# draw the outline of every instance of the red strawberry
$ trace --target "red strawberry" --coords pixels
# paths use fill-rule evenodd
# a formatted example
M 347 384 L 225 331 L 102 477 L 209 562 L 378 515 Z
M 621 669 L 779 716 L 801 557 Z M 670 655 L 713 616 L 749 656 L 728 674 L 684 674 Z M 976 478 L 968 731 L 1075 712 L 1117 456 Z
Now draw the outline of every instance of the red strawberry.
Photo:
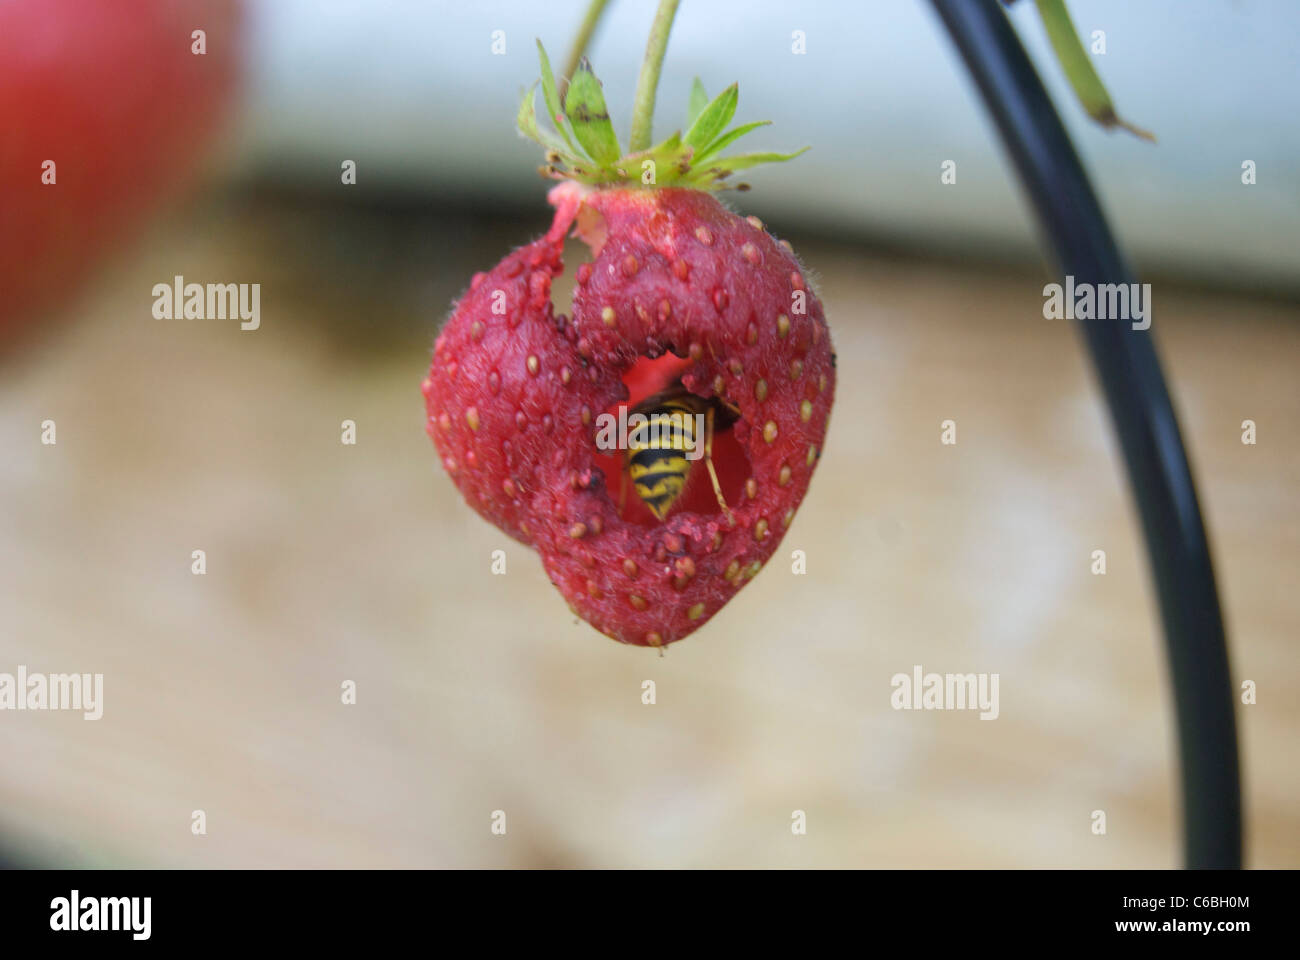
M 546 236 L 510 254 L 489 273 L 477 274 L 436 341 L 430 373 L 423 384 L 428 414 L 427 430 L 441 453 L 443 465 L 469 504 L 511 536 L 528 543 L 538 529 L 530 504 L 550 478 L 546 466 L 560 443 L 576 442 L 581 411 L 570 402 L 574 377 L 586 376 L 585 364 L 571 344 L 563 317 L 554 316 L 550 295 L 551 278 L 562 271 L 561 252 L 568 221 L 557 213 L 556 224 Z
M 128 6 L 72 0 L 19 0 L 0 4 L 0 115 L 5 121 L 0 142 L 0 292 L 0 352 L 46 309 L 65 297 L 107 252 L 120 248 L 159 199 L 191 174 L 233 94 L 240 52 L 240 4 L 235 0 L 182 3 L 171 0 L 141 0 Z M 195 53 L 195 30 L 203 30 L 204 54 Z
M 834 360 L 823 311 L 791 251 L 768 235 L 759 220 L 738 217 L 700 188 L 667 186 L 650 189 L 609 184 L 595 190 L 569 181 L 551 192 L 557 211 L 551 231 L 475 279 L 438 338 L 429 377 L 424 382 L 429 429 L 448 471 L 469 504 L 502 529 L 538 549 L 550 577 L 578 614 L 604 633 L 625 643 L 658 646 L 677 641 L 701 626 L 749 581 L 776 550 L 804 495 L 822 448 L 835 386 Z M 636 403 L 678 378 L 685 389 L 736 418 L 713 434 L 712 458 L 728 508 L 721 507 L 702 464 L 691 467 L 686 489 L 661 521 L 628 488 L 622 451 L 597 448 L 601 416 Z M 574 224 L 596 258 L 578 268 L 572 319 L 553 313 L 550 282 L 560 271 L 563 240 Z M 593 108 L 580 71 L 569 94 L 588 97 L 583 117 L 605 113 Z M 680 138 L 658 153 L 681 171 Z M 686 144 L 688 158 L 701 146 Z M 702 175 L 718 180 L 714 166 Z

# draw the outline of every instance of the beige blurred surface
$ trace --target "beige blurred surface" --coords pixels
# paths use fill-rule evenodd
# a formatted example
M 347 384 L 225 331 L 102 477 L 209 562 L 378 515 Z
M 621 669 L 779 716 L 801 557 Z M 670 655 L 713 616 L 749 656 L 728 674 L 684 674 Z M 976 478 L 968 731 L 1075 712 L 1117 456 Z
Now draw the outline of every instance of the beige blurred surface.
M 534 227 L 477 235 L 440 228 L 410 251 L 384 214 L 307 214 L 294 205 L 254 202 L 182 211 L 80 298 L 60 329 L 0 369 L 0 670 L 103 672 L 105 714 L 0 713 L 0 839 L 24 862 L 132 866 L 580 866 L 1173 867 L 1180 863 L 1170 702 L 1162 646 L 1136 523 L 1099 398 L 1072 326 L 1042 319 L 1042 277 L 904 260 L 822 243 L 797 247 L 819 279 L 838 353 L 841 383 L 826 452 L 809 495 L 776 557 L 719 617 L 665 654 L 617 646 L 574 619 L 532 555 L 462 506 L 425 437 L 419 384 L 445 300 Z M 1191 446 L 1216 553 L 1236 680 L 1256 680 L 1259 703 L 1240 709 L 1251 866 L 1300 867 L 1298 778 L 1300 477 L 1297 309 L 1156 287 L 1156 327 Z M 153 320 L 150 289 L 179 272 L 194 281 L 262 283 L 262 329 L 243 334 L 232 320 Z M 1001 717 L 890 709 L 890 676 L 919 664 L 927 671 L 999 673 Z M 349 241 L 363 224 L 409 252 Z M 941 420 L 957 421 L 957 446 L 939 444 Z M 357 446 L 340 445 L 341 420 L 357 421 Z M 40 445 L 43 419 L 57 420 L 58 445 Z M 807 576 L 790 573 L 792 549 L 807 552 Z M 1091 575 L 1092 550 L 1107 551 L 1108 574 Z M 791 811 L 807 812 L 807 836 L 791 835 Z M 190 574 L 193 549 L 207 551 L 207 575 Z M 1258 445 L 1239 442 L 1245 418 L 1258 423 Z M 1106 810 L 1108 834 L 1094 837 L 1089 814 Z M 194 809 L 206 811 L 208 835 L 190 834 Z M 507 836 L 489 832 L 495 809 L 507 811 Z M 506 551 L 508 574 L 490 575 L 494 549 Z M 340 703 L 342 681 L 357 682 L 358 704 Z M 657 681 L 657 704 L 640 702 L 645 679 Z

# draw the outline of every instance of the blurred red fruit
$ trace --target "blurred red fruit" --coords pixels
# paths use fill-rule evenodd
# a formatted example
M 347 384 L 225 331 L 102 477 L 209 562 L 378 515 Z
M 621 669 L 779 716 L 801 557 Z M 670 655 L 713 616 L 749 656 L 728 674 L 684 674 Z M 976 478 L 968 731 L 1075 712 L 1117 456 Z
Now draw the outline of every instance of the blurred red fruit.
M 133 0 L 129 4 L 96 0 L 4 0 L 0 10 L 0 350 L 76 288 L 105 253 L 119 247 L 157 205 L 193 171 L 231 98 L 238 66 L 238 0 Z M 193 52 L 198 30 L 204 31 L 205 54 Z

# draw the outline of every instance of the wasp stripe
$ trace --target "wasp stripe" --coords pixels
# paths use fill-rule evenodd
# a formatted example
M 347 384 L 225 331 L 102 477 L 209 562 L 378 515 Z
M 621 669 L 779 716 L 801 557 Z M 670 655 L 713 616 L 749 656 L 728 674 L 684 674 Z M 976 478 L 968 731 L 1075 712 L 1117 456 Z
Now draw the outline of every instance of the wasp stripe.
M 686 485 L 692 464 L 685 456 L 686 451 L 695 449 L 697 441 L 695 415 L 700 412 L 700 404 L 668 397 L 659 401 L 652 409 L 640 411 L 648 420 L 629 435 L 626 458 L 628 474 L 640 498 L 657 518 L 661 521 L 680 497 Z
M 685 415 L 678 414 L 670 415 L 654 414 L 646 424 L 637 428 L 628 437 L 629 447 L 640 448 L 652 445 L 657 438 L 659 445 L 681 449 L 683 441 L 693 440 L 694 436 L 693 422 L 681 418 Z
M 633 452 L 629 458 L 631 465 L 643 468 L 643 471 L 652 469 L 660 464 L 666 464 L 671 470 L 680 470 L 680 466 L 675 465 L 674 461 L 680 461 L 685 459 L 680 451 L 668 449 L 647 448 Z
M 682 464 L 682 468 L 666 470 L 637 469 L 635 464 L 629 472 L 635 486 L 653 492 L 659 487 L 665 485 L 672 486 L 675 482 L 678 486 L 685 483 L 685 464 L 681 461 L 676 462 Z
M 643 490 L 653 494 L 657 490 L 662 487 L 673 487 L 681 484 L 683 479 L 680 473 L 670 472 L 660 472 L 643 475 L 633 480 L 638 490 Z

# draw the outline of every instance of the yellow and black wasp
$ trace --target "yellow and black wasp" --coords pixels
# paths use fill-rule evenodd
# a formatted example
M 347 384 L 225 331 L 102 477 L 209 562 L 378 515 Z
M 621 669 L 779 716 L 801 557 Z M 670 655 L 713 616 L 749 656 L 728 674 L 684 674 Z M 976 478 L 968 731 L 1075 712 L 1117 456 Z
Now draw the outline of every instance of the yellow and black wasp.
M 729 429 L 739 416 L 739 409 L 715 398 L 706 399 L 689 392 L 678 379 L 672 386 L 638 403 L 630 413 L 643 415 L 647 419 L 628 433 L 624 467 L 625 476 L 630 479 L 638 496 L 655 517 L 662 521 L 686 490 L 693 468 L 702 460 L 708 472 L 717 501 L 729 522 L 734 522 L 724 496 L 712 458 L 714 432 Z M 687 457 L 688 452 L 697 451 L 702 440 L 703 456 Z M 697 436 L 702 421 L 704 437 Z

